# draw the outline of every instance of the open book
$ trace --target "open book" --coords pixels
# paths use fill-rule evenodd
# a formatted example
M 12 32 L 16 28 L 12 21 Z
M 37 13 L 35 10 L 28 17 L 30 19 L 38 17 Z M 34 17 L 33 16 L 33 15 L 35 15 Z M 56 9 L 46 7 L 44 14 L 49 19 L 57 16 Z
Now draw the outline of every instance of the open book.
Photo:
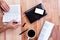
M 3 18 L 3 22 L 10 22 L 12 20 L 16 20 L 17 22 L 21 22 L 21 11 L 20 13 L 21 9 L 20 11 L 20 5 L 10 5 L 9 4 L 10 8 L 9 12 L 4 13 Z

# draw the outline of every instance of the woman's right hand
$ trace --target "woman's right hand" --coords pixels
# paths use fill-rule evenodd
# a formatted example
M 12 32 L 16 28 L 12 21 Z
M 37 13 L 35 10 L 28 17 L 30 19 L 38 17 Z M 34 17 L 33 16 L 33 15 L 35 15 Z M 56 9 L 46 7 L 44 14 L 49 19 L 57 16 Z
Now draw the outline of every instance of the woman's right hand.
M 17 21 L 14 20 L 10 21 L 10 22 L 6 24 L 8 29 L 15 29 L 19 27 L 20 26 L 20 22 L 15 22 Z

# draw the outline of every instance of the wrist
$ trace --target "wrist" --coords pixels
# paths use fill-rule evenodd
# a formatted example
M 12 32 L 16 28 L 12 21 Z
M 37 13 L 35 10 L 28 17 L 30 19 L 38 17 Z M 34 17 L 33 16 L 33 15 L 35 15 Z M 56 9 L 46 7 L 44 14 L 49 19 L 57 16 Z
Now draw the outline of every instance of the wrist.
M 6 25 L 2 25 L 1 24 L 0 29 L 5 30 L 9 29 L 8 28 Z
M 4 25 L 5 30 L 6 29 L 10 29 L 8 27 L 8 25 Z
M 8 29 L 12 29 L 11 25 L 10 24 L 6 24 L 6 28 Z

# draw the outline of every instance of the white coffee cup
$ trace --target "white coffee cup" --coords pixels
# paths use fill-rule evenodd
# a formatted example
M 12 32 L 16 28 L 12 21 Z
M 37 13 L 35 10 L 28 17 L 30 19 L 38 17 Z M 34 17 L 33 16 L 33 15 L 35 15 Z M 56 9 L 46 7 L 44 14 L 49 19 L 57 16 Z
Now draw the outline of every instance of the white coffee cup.
M 27 34 L 28 40 L 35 38 L 36 34 L 36 31 L 33 29 L 29 29 L 27 32 Z

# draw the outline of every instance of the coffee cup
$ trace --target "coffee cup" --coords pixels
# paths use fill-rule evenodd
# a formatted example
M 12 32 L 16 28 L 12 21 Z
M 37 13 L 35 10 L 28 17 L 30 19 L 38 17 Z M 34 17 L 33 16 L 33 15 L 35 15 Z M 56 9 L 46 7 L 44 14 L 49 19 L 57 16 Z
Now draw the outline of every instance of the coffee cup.
M 27 34 L 28 40 L 31 39 L 35 38 L 36 34 L 35 30 L 33 29 L 29 29 L 27 32 Z

